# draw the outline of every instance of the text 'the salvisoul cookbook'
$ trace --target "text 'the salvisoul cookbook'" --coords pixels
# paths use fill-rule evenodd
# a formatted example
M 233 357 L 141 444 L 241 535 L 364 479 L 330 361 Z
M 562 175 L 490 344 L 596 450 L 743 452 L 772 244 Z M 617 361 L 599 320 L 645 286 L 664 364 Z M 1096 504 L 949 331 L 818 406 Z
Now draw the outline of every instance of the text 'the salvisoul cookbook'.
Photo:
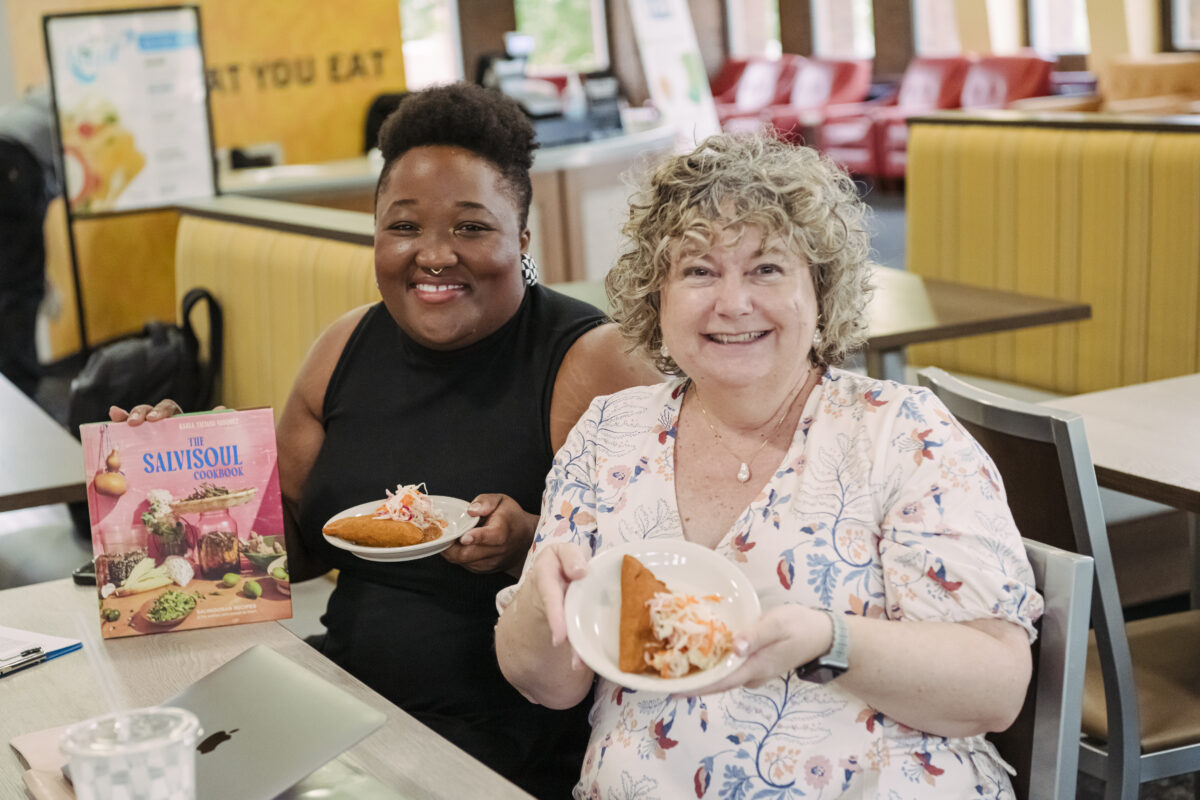
M 182 415 L 134 427 L 122 422 L 81 425 L 102 637 L 109 638 L 290 618 L 291 599 L 272 410 L 260 409 Z

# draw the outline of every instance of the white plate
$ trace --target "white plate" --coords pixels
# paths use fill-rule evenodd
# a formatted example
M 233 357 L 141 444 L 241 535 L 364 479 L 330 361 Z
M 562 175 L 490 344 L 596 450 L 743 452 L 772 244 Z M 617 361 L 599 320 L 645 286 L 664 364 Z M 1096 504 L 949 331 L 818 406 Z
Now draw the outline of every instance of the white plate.
M 435 495 L 428 495 L 438 516 L 449 522 L 440 537 L 434 540 L 403 547 L 375 547 L 358 544 L 324 534 L 325 540 L 331 545 L 350 552 L 364 560 L 380 562 L 392 562 L 412 560 L 426 557 L 439 553 L 448 548 L 462 535 L 479 523 L 479 517 L 467 515 L 468 502 L 457 498 Z M 371 514 L 386 500 L 380 499 L 348 508 L 330 518 L 325 525 L 345 517 Z
M 681 539 L 651 540 L 626 543 L 600 553 L 589 562 L 587 576 L 569 585 L 565 600 L 565 609 L 568 640 L 584 662 L 602 677 L 631 689 L 668 693 L 696 691 L 728 675 L 744 662 L 744 658 L 731 652 L 718 666 L 675 679 L 665 679 L 649 673 L 632 674 L 619 669 L 620 572 L 623 555 L 633 555 L 672 591 L 721 595 L 719 612 L 733 634 L 745 630 L 759 618 L 761 611 L 758 597 L 748 577 L 731 561 L 707 548 Z

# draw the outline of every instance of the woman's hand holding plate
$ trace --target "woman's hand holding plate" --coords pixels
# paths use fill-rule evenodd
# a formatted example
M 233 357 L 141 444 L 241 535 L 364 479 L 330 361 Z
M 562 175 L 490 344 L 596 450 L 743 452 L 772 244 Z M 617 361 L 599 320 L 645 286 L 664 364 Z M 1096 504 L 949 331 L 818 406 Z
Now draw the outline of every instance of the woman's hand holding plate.
M 480 525 L 461 537 L 455 544 L 443 552 L 443 556 L 449 561 L 477 573 L 490 573 L 508 569 L 522 564 L 531 544 L 537 517 L 524 511 L 511 497 L 503 494 L 481 494 L 475 498 L 467 508 L 467 515 L 480 518 Z
M 577 545 L 566 543 L 553 543 L 539 549 L 526 581 L 533 592 L 534 605 L 546 619 L 550 632 L 552 646 L 557 647 L 568 639 L 566 614 L 564 608 L 566 592 L 572 582 L 580 580 L 587 575 L 590 556 L 585 549 Z M 572 668 L 582 669 L 583 663 L 573 650 Z
M 734 653 L 746 659 L 736 670 L 700 691 L 683 693 L 716 693 L 743 686 L 754 688 L 780 676 L 811 660 L 829 649 L 832 633 L 830 622 L 825 614 L 818 610 L 797 604 L 783 604 L 765 613 L 754 624 L 734 637 Z

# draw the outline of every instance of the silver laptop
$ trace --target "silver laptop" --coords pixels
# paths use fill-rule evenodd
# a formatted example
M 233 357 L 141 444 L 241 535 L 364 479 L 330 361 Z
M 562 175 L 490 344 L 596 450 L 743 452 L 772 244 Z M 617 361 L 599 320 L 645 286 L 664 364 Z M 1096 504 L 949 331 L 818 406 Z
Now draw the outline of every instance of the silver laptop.
M 208 674 L 162 705 L 182 707 L 196 714 L 203 729 L 196 753 L 196 800 L 269 800 L 284 792 L 384 724 L 386 715 L 303 667 L 263 645 L 256 645 Z

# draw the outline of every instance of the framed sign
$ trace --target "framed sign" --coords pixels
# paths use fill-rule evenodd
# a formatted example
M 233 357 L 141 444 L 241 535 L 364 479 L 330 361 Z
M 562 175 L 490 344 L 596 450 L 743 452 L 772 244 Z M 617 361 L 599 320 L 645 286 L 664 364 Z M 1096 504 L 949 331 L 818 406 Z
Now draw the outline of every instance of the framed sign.
M 678 128 L 680 149 L 689 149 L 704 138 L 721 131 L 697 41 L 689 7 L 685 0 L 628 0 L 631 17 L 651 99 L 665 120 Z
M 214 196 L 216 189 L 210 114 L 198 8 L 193 5 L 45 16 L 42 21 L 64 166 L 63 184 L 71 217 L 152 209 L 170 206 L 181 200 Z

